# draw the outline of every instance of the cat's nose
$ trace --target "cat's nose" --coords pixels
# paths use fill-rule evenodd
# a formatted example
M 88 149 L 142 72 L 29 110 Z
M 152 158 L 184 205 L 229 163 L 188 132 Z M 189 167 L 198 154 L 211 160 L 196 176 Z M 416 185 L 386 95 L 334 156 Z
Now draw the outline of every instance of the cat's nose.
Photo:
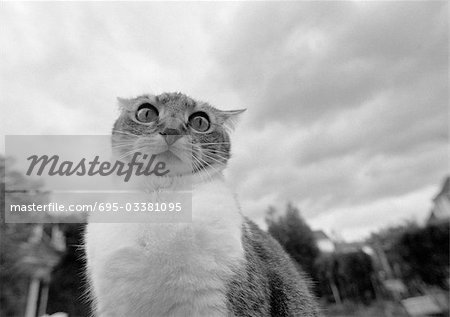
M 181 131 L 177 129 L 168 128 L 159 133 L 162 135 L 166 142 L 169 146 L 176 142 L 178 139 L 182 137 L 182 133 Z

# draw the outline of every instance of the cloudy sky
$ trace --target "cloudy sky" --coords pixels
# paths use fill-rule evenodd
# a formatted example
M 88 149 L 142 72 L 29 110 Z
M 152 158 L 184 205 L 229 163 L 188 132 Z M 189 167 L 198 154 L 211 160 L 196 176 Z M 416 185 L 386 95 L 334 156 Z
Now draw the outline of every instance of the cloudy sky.
M 244 212 L 261 224 L 269 204 L 283 209 L 287 201 L 294 202 L 312 226 L 351 240 L 363 237 L 371 231 L 409 219 L 424 220 L 448 168 L 448 32 L 449 10 L 447 2 L 319 2 L 135 3 L 126 2 L 104 3 L 2 3 L 0 7 L 1 74 L 0 127 L 2 134 L 108 134 L 117 113 L 116 96 L 129 97 L 148 92 L 180 91 L 224 109 L 248 108 L 234 135 L 234 156 L 227 174 L 241 198 Z M 2 137 L 0 151 L 5 151 Z

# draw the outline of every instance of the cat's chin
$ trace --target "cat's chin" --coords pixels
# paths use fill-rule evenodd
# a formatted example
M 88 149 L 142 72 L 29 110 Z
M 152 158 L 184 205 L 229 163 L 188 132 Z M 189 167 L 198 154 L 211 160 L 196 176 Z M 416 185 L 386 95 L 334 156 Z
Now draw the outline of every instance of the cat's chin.
M 174 182 L 176 183 L 180 182 L 186 184 L 194 185 L 195 184 L 206 183 L 211 181 L 219 177 L 219 178 L 223 176 L 223 171 L 220 167 L 211 166 L 200 169 L 182 170 L 176 171 L 172 170 L 164 176 L 156 177 L 156 183 Z
M 183 165 L 184 162 L 175 154 L 169 150 L 167 150 L 163 152 L 156 155 L 158 161 L 163 162 L 168 166 L 171 165 Z
M 163 177 L 189 177 L 200 178 L 204 180 L 211 178 L 217 174 L 221 174 L 222 169 L 215 165 L 211 166 L 203 166 L 199 169 L 200 168 L 195 168 L 191 162 L 186 162 L 182 159 L 176 154 L 169 150 L 168 150 L 156 155 L 156 157 L 158 162 L 164 162 L 169 173 L 168 173 Z
M 168 150 L 163 152 L 156 155 L 156 161 L 165 163 L 165 168 L 168 172 L 164 177 L 176 177 L 187 176 L 192 174 L 192 164 L 186 162 L 170 150 Z
M 218 175 L 222 175 L 222 169 L 217 168 L 213 166 L 214 167 L 205 167 L 201 169 L 181 170 L 181 169 L 176 171 L 172 170 L 172 171 L 163 176 L 159 176 L 158 178 L 163 178 L 161 179 L 170 178 L 192 178 L 201 180 L 205 181 L 213 178 Z

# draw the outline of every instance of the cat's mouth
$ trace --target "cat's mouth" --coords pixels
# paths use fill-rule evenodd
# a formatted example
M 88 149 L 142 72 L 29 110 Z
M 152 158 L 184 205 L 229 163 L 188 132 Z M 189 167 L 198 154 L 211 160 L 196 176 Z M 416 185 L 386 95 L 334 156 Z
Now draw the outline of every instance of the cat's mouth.
M 169 148 L 157 154 L 156 155 L 156 161 L 165 163 L 165 167 L 169 172 L 168 176 L 178 176 L 190 174 L 192 173 L 192 164 L 189 160 L 188 155 L 174 149 Z
M 158 159 L 159 159 L 163 162 L 171 164 L 178 163 L 178 164 L 183 163 L 183 160 L 173 152 L 169 149 L 165 151 L 158 154 L 157 155 Z

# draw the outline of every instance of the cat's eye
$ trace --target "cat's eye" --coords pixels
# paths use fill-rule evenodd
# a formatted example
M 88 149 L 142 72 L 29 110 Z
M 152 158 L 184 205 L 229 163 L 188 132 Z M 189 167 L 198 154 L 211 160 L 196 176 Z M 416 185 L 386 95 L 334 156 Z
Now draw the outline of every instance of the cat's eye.
M 159 114 L 157 109 L 152 105 L 148 103 L 143 103 L 145 104 L 140 105 L 136 113 L 136 118 L 139 122 L 144 123 L 149 123 L 155 121 L 158 117 Z
M 209 128 L 210 126 L 210 122 L 208 117 L 206 113 L 202 112 L 197 112 L 192 114 L 189 118 L 189 125 L 194 129 L 200 132 L 206 132 Z

